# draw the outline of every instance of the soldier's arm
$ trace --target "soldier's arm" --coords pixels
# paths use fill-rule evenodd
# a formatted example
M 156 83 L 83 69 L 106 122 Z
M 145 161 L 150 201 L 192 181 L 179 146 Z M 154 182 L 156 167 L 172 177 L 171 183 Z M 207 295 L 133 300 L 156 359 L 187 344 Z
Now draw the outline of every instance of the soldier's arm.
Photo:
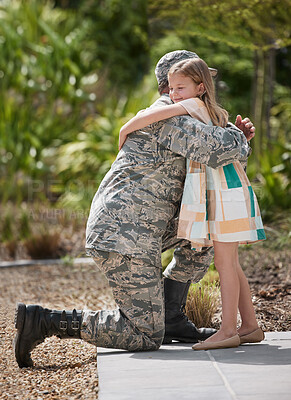
M 253 125 L 248 118 L 238 120 L 240 130 L 230 122 L 226 128 L 212 127 L 196 120 L 188 117 L 180 117 L 171 119 L 166 121 L 166 127 L 160 123 L 154 124 L 144 129 L 154 133 L 158 131 L 157 140 L 166 147 L 186 157 L 208 165 L 213 168 L 216 168 L 239 160 L 245 166 L 249 155 L 251 154 L 251 148 L 245 140 L 245 136 L 250 140 L 254 135 L 254 129 Z M 168 137 L 167 132 L 173 127 L 172 133 L 176 130 L 176 135 L 180 132 L 181 138 L 184 137 L 184 143 L 189 137 L 189 141 L 192 145 L 191 150 L 176 143 L 173 137 Z M 162 95 L 151 107 L 159 107 L 172 103 L 168 95 Z M 187 121 L 186 126 L 179 121 Z M 159 130 L 162 126 L 164 130 Z M 180 127 L 182 124 L 182 130 Z
M 187 116 L 181 117 L 173 117 L 166 121 L 155 123 L 143 129 L 143 131 L 153 134 L 157 137 L 157 141 L 165 147 L 185 157 L 210 166 L 210 167 L 215 168 L 228 164 L 234 161 L 246 162 L 247 158 L 251 152 L 251 148 L 249 147 L 242 131 L 237 128 L 232 124 L 228 124 L 226 128 L 216 127 L 206 125 L 199 121 Z M 149 108 L 160 107 L 172 103 L 168 95 L 163 95 Z
M 178 103 L 174 104 L 165 105 L 158 107 L 148 108 L 148 109 L 138 113 L 136 116 L 131 119 L 120 129 L 119 138 L 119 150 L 122 147 L 126 139 L 127 135 L 134 131 L 139 130 L 147 126 L 159 121 L 175 116 L 183 115 L 188 112 Z
M 245 137 L 241 131 L 232 124 L 224 128 L 206 125 L 199 121 L 187 116 L 175 117 L 171 118 L 166 121 L 156 123 L 144 129 L 155 134 L 158 142 L 170 150 L 192 160 L 205 164 L 213 168 L 217 168 L 235 161 L 242 161 L 246 160 L 250 152 L 250 148 Z

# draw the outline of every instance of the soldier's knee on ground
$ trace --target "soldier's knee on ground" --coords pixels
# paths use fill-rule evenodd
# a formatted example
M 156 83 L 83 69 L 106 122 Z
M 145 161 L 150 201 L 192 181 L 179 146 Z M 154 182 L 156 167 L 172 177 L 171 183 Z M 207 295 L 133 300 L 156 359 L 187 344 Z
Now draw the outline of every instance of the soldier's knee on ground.
M 130 351 L 134 352 L 141 351 L 155 351 L 159 349 L 162 344 L 164 336 L 164 334 L 157 337 L 155 336 L 154 338 L 150 336 L 146 335 L 143 335 L 140 339 L 142 340 L 138 340 L 137 338 L 128 344 L 128 346 L 127 350 Z
M 148 350 L 150 350 L 154 351 L 159 349 L 162 344 L 164 337 L 164 332 L 165 334 L 164 327 L 162 328 L 164 329 L 153 330 L 153 332 L 151 336 L 149 337 L 151 345 L 150 345 Z

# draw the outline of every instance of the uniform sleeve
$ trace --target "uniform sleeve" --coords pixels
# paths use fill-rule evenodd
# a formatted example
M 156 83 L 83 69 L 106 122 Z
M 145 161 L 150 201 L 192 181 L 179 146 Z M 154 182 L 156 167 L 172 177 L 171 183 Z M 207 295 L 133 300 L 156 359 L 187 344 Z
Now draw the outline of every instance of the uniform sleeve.
M 152 124 L 152 128 L 154 128 L 158 142 L 168 149 L 187 158 L 207 165 L 213 168 L 217 168 L 228 164 L 235 161 L 246 161 L 249 154 L 249 147 L 246 139 L 242 132 L 232 124 L 225 128 L 207 125 L 199 121 L 187 116 L 180 117 L 174 117 L 164 121 Z

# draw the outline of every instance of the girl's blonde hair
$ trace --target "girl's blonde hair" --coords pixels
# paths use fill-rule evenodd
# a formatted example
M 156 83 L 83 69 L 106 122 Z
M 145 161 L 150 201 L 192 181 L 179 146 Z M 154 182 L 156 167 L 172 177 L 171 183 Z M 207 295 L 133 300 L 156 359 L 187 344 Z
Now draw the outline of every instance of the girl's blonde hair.
M 225 127 L 228 121 L 228 112 L 217 104 L 215 97 L 215 87 L 207 65 L 202 59 L 198 58 L 193 58 L 178 62 L 171 67 L 169 71 L 168 76 L 178 73 L 190 78 L 197 84 L 203 83 L 205 88 L 205 93 L 201 97 L 205 104 L 213 124 L 218 126 Z

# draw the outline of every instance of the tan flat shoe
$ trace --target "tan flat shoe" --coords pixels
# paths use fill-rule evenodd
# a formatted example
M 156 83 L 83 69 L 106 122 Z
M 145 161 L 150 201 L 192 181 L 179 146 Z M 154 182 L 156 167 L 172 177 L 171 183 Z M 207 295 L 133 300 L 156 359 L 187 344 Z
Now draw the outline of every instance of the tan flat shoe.
M 251 333 L 239 336 L 240 338 L 240 344 L 251 343 L 258 343 L 262 341 L 265 337 L 264 333 L 261 328 L 258 328 L 252 332 Z
M 231 348 L 238 347 L 240 344 L 240 338 L 238 334 L 236 334 L 236 335 L 230 338 L 221 341 L 213 342 L 200 342 L 192 346 L 193 351 L 194 350 L 203 350 L 216 349 Z

